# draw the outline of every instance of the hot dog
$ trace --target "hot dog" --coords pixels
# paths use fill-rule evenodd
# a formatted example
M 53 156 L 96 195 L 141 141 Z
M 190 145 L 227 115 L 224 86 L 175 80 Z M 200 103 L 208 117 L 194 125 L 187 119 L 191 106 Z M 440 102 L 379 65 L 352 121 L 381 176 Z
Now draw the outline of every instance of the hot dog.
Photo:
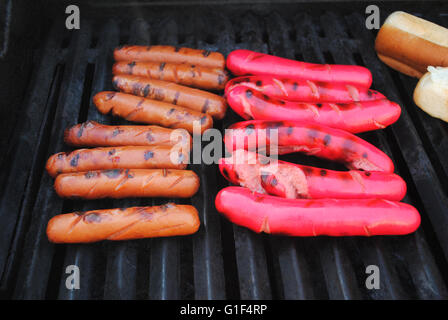
M 351 84 L 362 87 L 369 88 L 372 82 L 372 76 L 370 71 L 366 68 L 361 66 L 347 65 L 343 65 L 315 64 L 292 60 L 248 50 L 239 49 L 231 52 L 228 56 L 226 62 L 227 67 L 233 74 L 238 76 L 245 75 L 266 75 L 275 77 L 316 81 Z
M 287 78 L 285 79 L 268 76 L 259 75 L 257 76 L 245 76 L 234 78 L 227 83 L 225 90 L 226 94 L 236 85 L 243 85 L 268 96 L 284 100 L 304 102 L 313 102 L 320 103 L 324 102 L 339 103 L 347 103 L 352 102 L 377 100 L 386 98 L 384 95 L 377 91 L 366 88 L 343 83 L 335 83 L 304 80 L 295 80 Z
M 208 115 L 185 108 L 164 102 L 142 98 L 130 94 L 108 91 L 98 93 L 94 96 L 93 100 L 96 106 L 101 113 L 105 114 L 112 112 L 113 115 L 122 117 L 130 121 L 161 125 L 166 127 L 175 128 L 181 128 L 193 133 L 193 129 L 195 124 L 202 132 L 213 126 L 213 119 Z
M 325 198 L 348 199 L 367 199 L 378 198 L 395 201 L 400 201 L 406 194 L 406 184 L 402 178 L 393 173 L 362 171 L 353 170 L 349 171 L 336 171 L 290 163 L 265 157 L 256 153 L 242 150 L 235 150 L 230 158 L 220 158 L 219 169 L 223 176 L 232 183 L 249 189 L 254 192 L 265 194 L 270 194 L 286 198 L 295 198 L 318 199 Z
M 53 155 L 47 160 L 46 168 L 49 174 L 54 177 L 61 173 L 77 172 L 120 168 L 127 169 L 185 169 L 187 165 L 189 154 L 186 150 L 182 152 L 169 146 L 127 146 L 125 147 L 114 147 L 87 149 L 79 149 L 69 153 L 62 152 Z
M 247 120 L 251 119 L 260 120 L 296 120 L 325 125 L 334 128 L 345 130 L 349 132 L 356 133 L 380 129 L 384 128 L 397 121 L 401 113 L 401 109 L 399 105 L 386 99 L 371 101 L 344 103 L 306 103 L 281 100 L 272 98 L 244 85 L 235 85 L 227 93 L 227 100 L 231 108 L 242 117 Z
M 226 100 L 222 97 L 212 93 L 205 91 L 187 87 L 170 82 L 134 76 L 119 75 L 113 77 L 113 83 L 115 88 L 123 92 L 147 98 L 166 102 L 171 104 L 176 105 L 210 115 L 216 119 L 222 119 L 226 111 Z
M 215 90 L 223 90 L 228 80 L 228 74 L 225 70 L 218 68 L 210 68 L 186 64 L 180 64 L 161 62 L 153 62 L 119 61 L 113 65 L 113 74 L 118 75 L 132 75 L 173 82 L 183 85 L 202 89 Z
M 103 170 L 61 174 L 56 177 L 54 187 L 58 195 L 65 198 L 80 198 L 89 199 L 112 198 L 145 197 L 159 197 L 188 198 L 194 195 L 197 191 L 199 187 L 199 178 L 193 171 L 187 170 L 165 169 L 114 169 L 110 170 Z
M 417 210 L 408 204 L 381 199 L 319 199 L 315 200 L 301 199 L 287 199 L 274 196 L 255 193 L 246 188 L 236 187 L 229 187 L 220 191 L 215 200 L 216 209 L 232 222 L 258 233 L 263 232 L 271 234 L 278 234 L 292 236 L 363 236 L 386 235 L 402 235 L 414 232 L 420 224 L 420 216 Z
M 371 171 L 378 171 L 393 172 L 394 166 L 390 158 L 380 150 L 364 140 L 356 136 L 345 131 L 324 126 L 297 121 L 277 121 L 253 120 L 236 123 L 229 127 L 226 131 L 224 140 L 227 150 L 245 149 L 251 151 L 257 149 L 261 152 L 263 151 L 274 152 L 281 154 L 285 154 L 295 152 L 301 152 L 326 159 L 340 162 L 345 164 L 349 169 L 353 169 Z M 273 150 L 271 144 L 271 140 L 277 137 L 278 141 L 272 141 L 272 146 L 279 146 Z
M 126 45 L 116 48 L 114 51 L 114 59 L 117 61 L 150 61 L 157 62 L 178 63 L 178 64 L 182 63 L 212 68 L 217 68 L 224 69 L 225 65 L 225 58 L 221 53 L 204 50 L 194 49 L 182 47 L 168 46 L 159 45 L 149 46 Z
M 154 126 L 144 125 L 140 126 L 132 125 L 119 125 L 117 126 L 101 124 L 94 121 L 88 121 L 81 124 L 76 125 L 66 129 L 64 133 L 64 140 L 68 145 L 80 147 L 81 146 L 93 147 L 108 146 L 173 146 L 179 143 L 184 144 L 187 149 L 191 149 L 191 135 L 184 129 L 170 129 L 158 126 Z
M 94 242 L 104 240 L 123 240 L 184 235 L 195 233 L 199 229 L 200 223 L 197 210 L 192 205 L 181 205 L 170 203 L 164 205 L 149 207 L 134 207 L 123 209 L 112 209 L 96 210 L 84 212 L 75 212 L 55 216 L 49 222 L 47 226 L 47 236 L 49 240 L 54 243 L 81 243 Z

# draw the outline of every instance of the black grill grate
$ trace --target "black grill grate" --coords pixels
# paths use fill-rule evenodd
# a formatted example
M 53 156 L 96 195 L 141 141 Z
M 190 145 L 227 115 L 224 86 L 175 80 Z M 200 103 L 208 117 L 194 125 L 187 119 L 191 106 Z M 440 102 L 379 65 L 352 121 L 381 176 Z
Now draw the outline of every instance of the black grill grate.
M 345 4 L 319 5 L 281 5 L 257 4 L 248 6 L 178 6 L 105 8 L 81 7 L 83 18 L 80 31 L 64 31 L 64 20 L 57 20 L 47 30 L 41 47 L 37 48 L 26 97 L 21 108 L 22 116 L 3 163 L 0 181 L 4 181 L 0 202 L 0 257 L 1 295 L 8 298 L 113 299 L 376 299 L 448 299 L 448 234 L 444 231 L 448 225 L 448 163 L 448 125 L 425 114 L 413 104 L 411 96 L 416 81 L 389 69 L 379 62 L 373 49 L 374 33 L 364 28 L 364 6 Z M 215 166 L 191 165 L 201 178 L 201 189 L 192 199 L 176 201 L 194 204 L 200 213 L 202 226 L 195 236 L 83 245 L 53 245 L 46 240 L 45 230 L 48 220 L 57 213 L 88 209 L 160 204 L 165 200 L 153 199 L 80 201 L 62 200 L 52 190 L 52 180 L 43 170 L 49 154 L 70 149 L 63 142 L 63 129 L 87 119 L 113 124 L 126 122 L 97 112 L 90 98 L 98 91 L 111 89 L 112 49 L 124 43 L 147 44 L 167 44 L 217 50 L 226 54 L 239 47 L 319 63 L 361 64 L 371 69 L 374 77 L 374 88 L 400 104 L 403 110 L 400 120 L 390 128 L 360 135 L 392 156 L 398 172 L 408 183 L 408 194 L 404 201 L 416 205 L 422 216 L 422 226 L 415 234 L 399 237 L 354 238 L 293 238 L 259 235 L 229 223 L 215 211 L 214 198 L 219 189 L 227 185 Z M 367 290 L 364 285 L 366 265 L 376 264 L 381 269 L 381 290 Z M 65 266 L 76 264 L 81 272 L 81 289 L 70 291 L 65 288 Z M 230 110 L 225 120 L 216 123 L 215 127 L 224 128 L 240 119 Z M 337 166 L 294 155 L 287 159 L 306 164 Z M 430 15 L 425 16 L 448 28 L 448 15 Z M 383 9 L 382 20 L 388 15 Z M 120 20 L 113 16 L 129 17 Z

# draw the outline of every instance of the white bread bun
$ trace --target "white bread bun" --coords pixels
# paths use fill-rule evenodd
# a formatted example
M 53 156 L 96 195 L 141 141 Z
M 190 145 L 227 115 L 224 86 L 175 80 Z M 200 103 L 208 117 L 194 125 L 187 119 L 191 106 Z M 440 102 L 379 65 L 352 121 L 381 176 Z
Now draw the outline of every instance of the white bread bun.
M 433 117 L 438 118 L 447 122 L 448 122 L 448 68 L 440 67 L 434 67 L 430 66 L 427 73 L 424 74 L 420 79 L 414 91 L 413 99 L 416 105 Z
M 448 29 L 428 21 L 401 11 L 397 11 L 389 15 L 378 33 L 375 43 L 375 48 L 380 59 L 392 68 L 398 71 L 411 76 L 419 78 L 425 73 L 428 66 L 439 66 L 448 67 Z

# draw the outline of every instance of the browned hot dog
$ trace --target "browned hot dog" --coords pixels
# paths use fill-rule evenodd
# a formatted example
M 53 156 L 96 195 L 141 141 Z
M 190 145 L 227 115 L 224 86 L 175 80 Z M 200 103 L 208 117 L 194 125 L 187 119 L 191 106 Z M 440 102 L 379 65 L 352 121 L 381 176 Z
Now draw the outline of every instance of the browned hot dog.
M 217 68 L 210 68 L 186 64 L 180 64 L 160 62 L 118 61 L 113 66 L 113 74 L 118 75 L 132 75 L 173 82 L 183 85 L 208 90 L 223 90 L 228 80 L 228 74 L 225 70 Z
M 197 210 L 192 205 L 181 205 L 170 203 L 164 205 L 149 207 L 134 207 L 123 209 L 112 209 L 96 210 L 84 212 L 76 212 L 58 215 L 52 218 L 47 225 L 47 236 L 50 241 L 56 243 L 81 243 L 94 242 L 104 240 L 122 240 L 185 235 L 194 233 L 198 230 L 200 223 Z
M 116 48 L 114 51 L 114 59 L 117 61 L 149 61 L 158 62 L 179 63 L 183 63 L 213 68 L 219 68 L 224 69 L 225 65 L 225 58 L 221 53 L 204 50 L 194 49 L 182 47 L 168 46 L 159 45 L 149 46 L 127 45 Z
M 158 197 L 187 198 L 193 196 L 197 191 L 199 187 L 199 178 L 193 171 L 187 170 L 165 169 L 113 169 L 111 170 L 104 170 L 61 174 L 56 177 L 54 185 L 57 194 L 61 197 L 90 199 L 111 198 L 146 197 Z
M 138 97 L 131 94 L 109 91 L 105 91 L 99 93 L 94 96 L 93 100 L 96 106 L 101 113 L 106 114 L 112 111 L 112 114 L 126 119 L 130 121 L 161 125 L 166 127 L 175 128 L 181 128 L 193 133 L 193 129 L 195 125 L 199 128 L 201 132 L 213 126 L 213 121 L 211 116 L 189 109 L 164 102 Z
M 113 77 L 113 84 L 115 88 L 123 92 L 151 99 L 162 101 L 211 115 L 214 119 L 222 119 L 225 114 L 227 105 L 225 98 L 209 92 L 180 85 L 175 83 L 143 77 L 124 75 L 117 75 Z
M 101 124 L 94 121 L 88 121 L 81 124 L 76 125 L 66 129 L 64 133 L 64 140 L 68 145 L 77 146 L 97 147 L 104 146 L 152 146 L 156 145 L 165 146 L 173 146 L 179 143 L 183 143 L 189 146 L 188 148 L 191 149 L 191 135 L 184 129 L 170 129 L 158 126 L 142 125 L 119 125 L 117 126 Z
M 69 153 L 62 152 L 53 155 L 47 160 L 46 168 L 49 174 L 54 177 L 61 173 L 80 172 L 85 171 L 111 169 L 121 168 L 128 169 L 185 169 L 187 165 L 189 155 L 187 150 L 181 151 L 169 146 L 127 146 L 125 147 L 112 147 L 88 149 L 79 149 Z

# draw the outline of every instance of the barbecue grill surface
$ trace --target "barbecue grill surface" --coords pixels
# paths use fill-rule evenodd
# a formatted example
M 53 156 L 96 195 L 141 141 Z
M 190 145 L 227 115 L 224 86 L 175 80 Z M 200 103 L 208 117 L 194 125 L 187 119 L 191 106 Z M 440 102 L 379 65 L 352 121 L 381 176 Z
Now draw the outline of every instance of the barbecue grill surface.
M 446 299 L 448 279 L 448 197 L 448 128 L 446 124 L 427 115 L 414 105 L 411 94 L 417 81 L 389 69 L 377 59 L 373 47 L 376 32 L 365 29 L 365 4 L 303 4 L 201 5 L 121 6 L 115 1 L 112 6 L 91 5 L 87 2 L 81 6 L 81 30 L 71 31 L 64 29 L 64 10 L 53 9 L 54 15 L 42 16 L 38 43 L 33 46 L 30 67 L 23 71 L 26 92 L 18 103 L 6 106 L 11 111 L 1 119 L 1 137 L 10 137 L 1 146 L 0 201 L 0 297 L 20 299 L 280 299 Z M 260 235 L 232 224 L 218 215 L 214 205 L 214 198 L 218 191 L 229 184 L 220 175 L 216 165 L 190 165 L 201 179 L 201 188 L 193 198 L 174 202 L 194 204 L 200 213 L 201 225 L 199 232 L 193 236 L 80 245 L 55 245 L 48 242 L 45 231 L 48 220 L 56 214 L 93 209 L 162 204 L 164 199 L 107 200 L 85 201 L 59 199 L 52 187 L 53 180 L 44 170 L 46 159 L 53 153 L 72 150 L 62 142 L 65 127 L 88 120 L 109 124 L 130 124 L 126 121 L 98 113 L 90 98 L 97 92 L 111 89 L 112 48 L 122 44 L 166 44 L 220 51 L 226 55 L 234 49 L 245 48 L 290 58 L 319 63 L 359 64 L 368 67 L 373 73 L 373 87 L 402 106 L 402 115 L 398 122 L 386 129 L 359 135 L 388 153 L 396 165 L 396 171 L 408 183 L 408 193 L 404 201 L 415 206 L 422 214 L 422 224 L 416 233 L 401 237 L 294 238 Z M 380 4 L 382 23 L 390 12 L 399 9 L 416 14 L 448 27 L 448 6 L 417 5 Z M 74 264 L 81 270 L 80 290 L 67 290 L 65 267 Z M 381 275 L 380 290 L 366 290 L 367 265 L 378 265 Z M 283 158 L 294 162 L 337 169 L 341 166 L 303 156 L 290 155 Z M 216 122 L 215 127 L 223 129 L 241 119 L 229 109 L 226 119 Z

